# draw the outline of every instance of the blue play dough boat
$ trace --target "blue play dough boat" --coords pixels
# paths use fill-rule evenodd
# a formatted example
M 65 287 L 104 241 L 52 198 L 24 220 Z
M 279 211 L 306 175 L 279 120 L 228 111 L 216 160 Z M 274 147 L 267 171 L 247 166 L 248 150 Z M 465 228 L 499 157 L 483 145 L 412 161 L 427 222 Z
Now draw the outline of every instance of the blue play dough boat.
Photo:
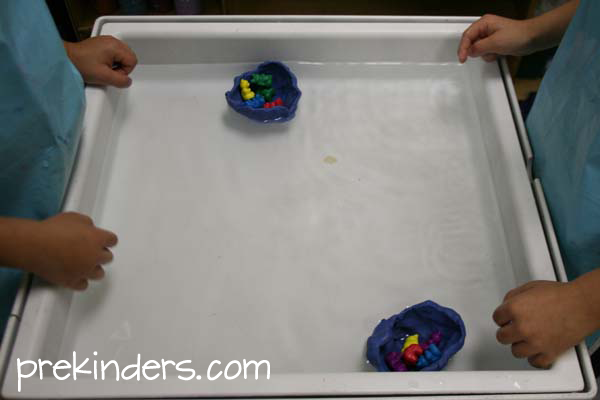
M 295 76 L 287 66 L 280 62 L 274 61 L 268 61 L 261 64 L 254 70 L 245 73 L 235 77 L 233 88 L 225 94 L 226 99 L 229 106 L 239 113 L 255 121 L 267 123 L 270 122 L 283 122 L 288 121 L 294 118 L 298 102 L 301 96 L 301 92 L 297 85 L 297 80 Z M 272 75 L 272 86 L 275 90 L 275 97 L 281 98 L 283 102 L 283 106 L 278 106 L 271 108 L 253 108 L 245 104 L 241 96 L 239 85 L 242 78 L 250 81 L 252 74 L 268 74 Z
M 441 351 L 441 358 L 420 370 L 425 371 L 437 371 L 443 369 L 447 364 L 450 358 L 463 347 L 466 334 L 465 327 L 460 315 L 450 308 L 443 307 L 431 300 L 410 307 L 388 319 L 383 319 L 376 327 L 367 341 L 367 357 L 370 363 L 379 371 L 391 371 L 385 361 L 385 356 L 390 352 L 401 352 L 405 337 L 418 333 L 420 338 L 426 339 L 435 331 L 441 332 L 442 340 L 438 347 Z

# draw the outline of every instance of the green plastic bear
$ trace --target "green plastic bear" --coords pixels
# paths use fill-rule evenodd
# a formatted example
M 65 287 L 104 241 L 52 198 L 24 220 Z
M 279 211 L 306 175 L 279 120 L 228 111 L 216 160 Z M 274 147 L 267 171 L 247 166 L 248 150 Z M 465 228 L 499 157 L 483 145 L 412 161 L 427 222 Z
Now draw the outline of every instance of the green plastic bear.
M 257 93 L 261 95 L 267 102 L 271 102 L 275 94 L 275 89 L 271 88 L 266 88 L 268 89 L 262 89 L 257 91 Z
M 271 88 L 272 84 L 272 76 L 268 74 L 252 74 L 251 84 L 267 88 Z

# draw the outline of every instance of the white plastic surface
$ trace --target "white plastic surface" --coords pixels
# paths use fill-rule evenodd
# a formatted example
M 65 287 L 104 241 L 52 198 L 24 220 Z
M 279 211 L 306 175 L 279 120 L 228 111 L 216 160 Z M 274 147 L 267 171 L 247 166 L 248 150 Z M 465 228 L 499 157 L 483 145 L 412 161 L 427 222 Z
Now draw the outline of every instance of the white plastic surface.
M 493 342 L 495 328 L 489 316 L 514 281 L 489 173 L 476 167 L 487 163 L 479 131 L 473 99 L 459 89 L 463 78 L 460 67 L 308 65 L 289 64 L 302 82 L 303 106 L 292 124 L 265 126 L 248 122 L 224 107 L 221 93 L 235 75 L 252 65 L 141 66 L 135 75 L 136 85 L 122 94 L 113 128 L 115 151 L 106 174 L 105 199 L 93 213 L 99 225 L 120 233 L 120 245 L 106 281 L 80 296 L 71 306 L 63 354 L 93 347 L 108 358 L 134 359 L 138 351 L 148 358 L 201 359 L 269 359 L 278 372 L 352 372 L 372 369 L 364 362 L 363 346 L 377 321 L 427 297 L 462 311 L 470 332 L 478 332 L 456 359 L 452 369 L 514 368 L 519 366 L 508 352 Z M 161 318 L 150 318 L 139 309 L 146 309 Z M 437 91 L 440 104 L 429 104 Z M 439 119 L 429 119 L 433 111 L 442 113 Z M 471 293 L 457 296 L 466 285 Z M 445 76 L 438 80 L 429 80 L 430 75 Z M 396 74 L 405 78 L 394 82 Z
M 124 91 L 89 88 L 83 143 L 66 207 L 92 214 L 97 225 L 116 231 L 121 239 L 106 279 L 79 295 L 35 283 L 29 296 L 2 394 L 8 397 L 277 396 L 451 394 L 545 393 L 544 398 L 559 397 L 585 389 L 576 352 L 570 351 L 548 371 L 536 371 L 512 357 L 509 349 L 497 344 L 491 314 L 509 288 L 531 279 L 556 279 L 535 204 L 498 65 L 474 61 L 462 66 L 455 61 L 455 48 L 465 23 L 239 23 L 119 22 L 101 24 L 102 32 L 122 37 L 136 50 L 140 60 L 131 89 Z M 365 341 L 379 320 L 427 298 L 458 310 L 467 326 L 467 342 L 443 373 L 378 374 L 365 362 Z M 138 352 L 143 359 L 193 360 L 193 367 L 203 376 L 211 360 L 270 360 L 271 381 L 178 381 L 175 370 L 166 381 L 94 381 L 87 376 L 74 381 L 27 379 L 20 394 L 16 389 L 15 358 L 71 359 L 74 350 L 79 356 L 118 361 L 122 367 L 135 361 Z M 265 59 L 282 59 L 293 69 L 303 93 L 295 120 L 283 125 L 260 125 L 229 110 L 223 98 L 234 77 Z

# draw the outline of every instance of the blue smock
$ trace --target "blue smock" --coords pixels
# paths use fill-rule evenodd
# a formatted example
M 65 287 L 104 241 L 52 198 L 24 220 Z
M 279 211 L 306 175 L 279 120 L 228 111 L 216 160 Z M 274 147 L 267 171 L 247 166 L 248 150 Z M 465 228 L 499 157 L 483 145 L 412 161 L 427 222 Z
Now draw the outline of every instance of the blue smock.
M 45 3 L 40 0 L 30 1 L 0 1 L 0 216 L 7 216 L 40 219 L 46 218 L 60 211 L 62 200 L 70 174 L 79 138 L 79 128 L 84 106 L 84 86 L 82 78 L 67 56 L 62 42 Z M 22 275 L 21 271 L 0 267 L 0 333 L 3 332 Z
M 527 120 L 527 126 L 534 154 L 534 174 L 541 179 L 569 277 L 572 279 L 600 266 L 600 23 L 600 0 L 582 0 L 563 38 L 549 69 L 545 75 L 533 106 Z
M 545 75 L 527 121 L 527 126 L 534 154 L 534 173 L 542 182 L 568 275 L 571 280 L 600 266 L 600 22 L 600 0 L 581 0 L 578 8 Z M 593 338 L 588 338 L 589 345 Z

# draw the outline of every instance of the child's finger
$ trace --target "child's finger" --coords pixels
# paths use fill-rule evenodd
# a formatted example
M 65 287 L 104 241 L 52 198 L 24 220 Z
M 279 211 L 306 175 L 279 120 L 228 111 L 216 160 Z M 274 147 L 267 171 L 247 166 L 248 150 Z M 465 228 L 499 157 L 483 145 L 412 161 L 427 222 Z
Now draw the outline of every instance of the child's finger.
M 464 63 L 466 61 L 468 54 L 468 50 L 471 44 L 471 43 L 470 39 L 463 36 L 459 45 L 459 47 L 457 53 L 458 58 L 460 63 Z
M 99 230 L 102 234 L 102 241 L 103 247 L 109 248 L 114 246 L 118 243 L 118 239 L 117 235 L 110 231 L 99 229 Z
M 554 358 L 546 354 L 541 353 L 528 357 L 528 361 L 531 366 L 538 368 L 549 368 L 552 364 L 554 362 Z
M 498 56 L 495 54 L 485 54 L 487 55 L 483 55 L 482 58 L 483 59 L 487 62 L 492 62 L 497 60 Z
M 503 303 L 495 310 L 492 316 L 493 319 L 496 324 L 501 327 L 507 324 L 511 321 L 513 317 L 508 308 L 507 304 Z
M 112 252 L 106 249 L 104 250 L 102 250 L 99 257 L 98 262 L 101 265 L 110 263 L 113 259 L 113 255 Z
M 99 280 L 103 278 L 105 276 L 105 272 L 103 268 L 99 265 L 97 265 L 92 271 L 92 272 L 89 277 L 89 279 L 94 280 Z
M 123 42 L 119 41 L 119 44 L 117 48 L 115 48 L 114 59 L 115 62 L 119 63 L 121 68 L 127 75 L 131 73 L 137 64 L 137 57 L 133 51 Z
M 529 357 L 536 354 L 536 352 L 534 348 L 526 342 L 517 342 L 519 343 L 514 343 L 511 347 L 512 354 L 517 358 L 524 358 Z
M 464 31 L 459 45 L 458 54 L 459 61 L 463 64 L 466 60 L 468 55 L 469 49 L 480 37 L 482 37 L 487 30 L 486 23 L 483 19 L 479 19 L 479 20 L 475 22 Z
M 523 340 L 523 338 L 515 328 L 514 325 L 509 323 L 501 327 L 497 330 L 496 337 L 499 343 L 506 345 L 519 342 Z
M 91 83 L 114 86 L 120 88 L 125 88 L 130 86 L 132 82 L 128 75 L 122 71 L 114 70 L 108 66 L 104 65 L 96 72 L 95 78 Z
M 497 53 L 498 51 L 497 39 L 493 36 L 486 37 L 474 43 L 469 49 L 469 56 L 474 57 L 478 57 L 483 56 L 487 54 Z
M 538 281 L 530 281 L 509 291 L 505 296 L 503 300 L 503 302 L 505 302 L 511 298 L 530 289 L 536 285 Z
M 88 286 L 88 284 L 87 280 L 83 279 L 70 286 L 74 290 L 81 291 L 85 290 Z
M 61 214 L 62 217 L 71 219 L 75 222 L 78 222 L 83 223 L 87 225 L 93 225 L 93 221 L 89 216 L 75 212 L 74 212 L 68 211 L 70 212 L 65 212 Z

